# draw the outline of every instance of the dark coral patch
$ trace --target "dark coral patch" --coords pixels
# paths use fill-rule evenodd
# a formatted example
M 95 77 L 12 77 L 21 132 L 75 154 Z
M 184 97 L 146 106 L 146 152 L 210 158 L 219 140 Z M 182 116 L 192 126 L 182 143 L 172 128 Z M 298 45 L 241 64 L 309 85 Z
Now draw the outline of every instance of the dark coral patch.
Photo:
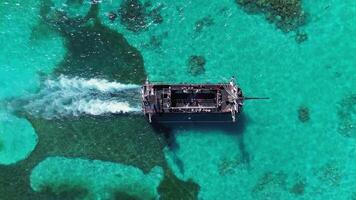
M 242 167 L 245 167 L 243 157 L 239 155 L 231 159 L 226 158 L 222 158 L 219 163 L 218 166 L 218 171 L 221 176 L 228 175 L 234 173 L 234 171 Z
M 40 12 L 42 21 L 50 28 L 58 32 L 65 40 L 65 44 L 67 51 L 65 57 L 60 64 L 55 70 L 55 74 L 62 74 L 70 76 L 78 76 L 86 78 L 104 78 L 108 80 L 119 80 L 123 83 L 141 83 L 144 81 L 145 73 L 143 65 L 143 59 L 139 51 L 128 43 L 122 34 L 116 32 L 102 25 L 97 18 L 98 10 L 98 5 L 94 3 L 86 16 L 71 18 L 63 11 L 47 9 L 52 4 L 44 3 Z
M 342 135 L 346 137 L 356 137 L 356 109 L 356 94 L 352 94 L 342 99 L 338 106 L 338 110 L 337 112 L 339 120 L 338 127 L 338 132 Z
M 327 185 L 334 186 L 339 186 L 342 180 L 342 172 L 339 166 L 334 162 L 329 162 L 327 163 L 318 169 L 317 170 L 316 168 L 314 173 L 318 179 L 322 182 Z
M 161 199 L 169 200 L 182 199 L 193 200 L 198 198 L 197 195 L 198 190 L 199 192 L 200 186 L 195 183 L 191 180 L 185 181 L 180 180 L 174 175 L 172 171 L 168 170 L 167 170 L 165 174 L 165 178 L 162 182 L 158 189 L 160 196 Z M 172 190 L 172 188 L 176 188 L 176 191 Z
M 162 42 L 162 38 L 158 36 L 156 36 L 154 35 L 150 37 L 149 46 L 150 46 L 154 48 L 159 48 L 161 46 Z
M 156 24 L 161 24 L 163 21 L 163 17 L 160 13 L 160 12 L 163 7 L 162 4 L 161 6 L 157 6 L 159 7 L 153 9 L 149 12 L 147 14 L 150 19 L 151 17 L 151 21 Z
M 122 34 L 116 32 L 102 25 L 98 20 L 89 18 L 69 19 L 63 12 L 61 16 L 54 21 L 54 25 L 57 26 L 60 33 L 66 40 L 67 54 L 54 73 L 72 76 L 78 76 L 86 78 L 104 78 L 110 80 L 119 80 L 123 83 L 140 83 L 144 81 L 145 73 L 143 65 L 143 59 L 139 51 L 128 43 Z
M 299 106 L 298 113 L 298 117 L 299 121 L 304 122 L 302 123 L 309 121 L 310 119 L 310 113 L 309 108 L 305 106 L 301 106 L 300 108 Z
M 290 190 L 290 192 L 296 195 L 303 195 L 305 191 L 306 183 L 307 182 L 303 179 L 302 179 L 300 180 L 299 180 L 294 184 Z
M 252 195 L 255 197 L 263 197 L 266 195 L 270 196 L 277 195 L 278 197 L 278 193 L 284 192 L 288 192 L 298 196 L 304 194 L 306 186 L 306 179 L 297 174 L 293 175 L 289 175 L 282 171 L 278 171 L 280 172 L 267 172 L 262 175 L 258 180 L 252 190 Z M 292 182 L 292 184 L 288 183 Z
M 136 32 L 146 28 L 145 13 L 145 8 L 142 3 L 138 0 L 123 0 L 121 4 L 118 12 L 120 17 L 121 23 L 126 26 L 126 28 L 132 31 Z
M 308 36 L 307 33 L 306 33 L 302 31 L 297 31 L 296 34 L 295 39 L 298 44 L 302 43 L 308 40 Z
M 275 172 L 268 172 L 264 173 L 262 177 L 258 180 L 255 186 L 253 187 L 252 192 L 254 194 L 261 192 L 263 192 L 266 188 L 270 186 L 275 187 L 279 187 L 283 189 L 287 188 L 286 187 L 287 174 L 281 171 L 280 172 L 273 173 Z
M 189 73 L 190 73 L 194 76 L 199 75 L 203 73 L 204 73 L 205 69 L 204 67 L 206 63 L 206 61 L 205 57 L 198 55 L 192 55 L 188 60 L 188 69 Z
M 146 29 L 149 23 L 152 22 L 156 24 L 159 24 L 163 22 L 163 18 L 160 13 L 162 6 L 159 6 L 149 11 L 148 10 L 151 5 L 151 4 L 147 2 L 143 5 L 140 0 L 123 0 L 118 11 L 121 23 L 129 30 L 134 32 L 138 32 L 143 30 Z
M 149 40 L 148 43 L 144 44 L 143 47 L 150 49 L 159 50 L 163 43 L 163 40 L 168 37 L 168 32 L 164 32 L 164 33 L 157 35 L 151 35 Z
M 145 76 L 143 65 L 143 59 L 139 51 L 135 48 L 129 45 L 125 38 L 120 34 L 105 27 L 98 23 L 96 23 L 91 27 L 84 27 L 66 36 L 68 53 L 60 65 L 60 67 L 56 69 L 56 74 L 63 74 L 71 76 L 78 76 L 88 78 L 104 78 L 110 80 L 119 80 L 123 83 L 142 83 Z
M 298 28 L 306 23 L 306 16 L 302 8 L 301 0 L 236 0 L 237 4 L 241 6 L 245 10 L 250 13 L 263 13 L 268 21 L 275 23 L 277 27 L 286 32 L 291 31 L 297 30 Z
M 197 21 L 196 20 L 195 26 L 195 30 L 196 32 L 200 32 L 206 28 L 213 25 L 214 23 L 214 21 L 212 17 L 211 16 L 207 16 L 203 18 Z

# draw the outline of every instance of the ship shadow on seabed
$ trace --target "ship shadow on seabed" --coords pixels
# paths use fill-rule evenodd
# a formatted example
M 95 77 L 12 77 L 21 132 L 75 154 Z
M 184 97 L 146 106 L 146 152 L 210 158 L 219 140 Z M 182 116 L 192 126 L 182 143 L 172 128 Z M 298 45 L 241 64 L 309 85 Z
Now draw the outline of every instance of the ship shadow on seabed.
M 249 166 L 250 162 L 250 155 L 246 148 L 244 141 L 244 131 L 247 125 L 251 121 L 247 114 L 243 113 L 239 114 L 235 123 L 231 122 L 221 123 L 201 122 L 181 123 L 152 123 L 153 129 L 167 130 L 163 132 L 168 145 L 169 150 L 173 153 L 174 161 L 177 165 L 179 167 L 180 171 L 184 173 L 184 167 L 183 163 L 176 154 L 180 147 L 176 140 L 177 130 L 182 130 L 196 132 L 206 132 L 206 134 L 215 134 L 212 132 L 217 131 L 221 132 L 224 134 L 232 135 L 236 138 L 242 162 L 248 166 Z

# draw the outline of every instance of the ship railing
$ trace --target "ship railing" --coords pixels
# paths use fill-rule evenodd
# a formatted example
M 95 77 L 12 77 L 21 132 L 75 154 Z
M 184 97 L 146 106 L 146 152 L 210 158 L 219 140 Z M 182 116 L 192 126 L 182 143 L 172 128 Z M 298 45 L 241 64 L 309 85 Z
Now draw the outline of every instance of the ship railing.
M 213 106 L 205 107 L 199 106 L 186 106 L 182 107 L 170 107 L 170 109 L 213 109 L 217 107 Z

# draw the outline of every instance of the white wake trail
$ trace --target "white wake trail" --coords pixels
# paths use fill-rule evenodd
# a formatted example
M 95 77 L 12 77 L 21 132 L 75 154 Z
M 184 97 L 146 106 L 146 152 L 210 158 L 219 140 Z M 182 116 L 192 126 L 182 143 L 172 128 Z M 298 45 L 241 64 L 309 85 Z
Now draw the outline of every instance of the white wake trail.
M 135 89 L 140 87 L 140 86 L 133 84 L 123 84 L 116 82 L 110 82 L 104 79 L 97 79 L 95 78 L 87 79 L 75 77 L 73 78 L 69 78 L 65 76 L 62 75 L 56 80 L 47 79 L 44 83 L 47 88 L 59 88 L 63 90 L 96 90 L 102 92 L 112 92 L 130 89 Z
M 125 113 L 140 112 L 140 108 L 135 107 L 131 107 L 129 103 L 127 102 L 106 101 L 95 99 L 87 101 L 83 100 L 80 100 L 73 103 L 68 107 L 65 108 L 68 110 L 76 111 L 72 114 L 78 116 L 82 113 L 88 114 L 91 115 L 102 115 L 106 113 L 113 113 L 117 114 L 121 113 Z
M 140 113 L 140 86 L 132 84 L 124 84 L 116 82 L 112 82 L 102 79 L 85 79 L 76 77 L 72 78 L 61 76 L 56 79 L 51 79 L 45 80 L 42 84 L 40 91 L 36 94 L 30 97 L 22 107 L 26 111 L 35 116 L 40 116 L 48 119 L 84 115 L 100 115 L 109 114 L 132 113 Z

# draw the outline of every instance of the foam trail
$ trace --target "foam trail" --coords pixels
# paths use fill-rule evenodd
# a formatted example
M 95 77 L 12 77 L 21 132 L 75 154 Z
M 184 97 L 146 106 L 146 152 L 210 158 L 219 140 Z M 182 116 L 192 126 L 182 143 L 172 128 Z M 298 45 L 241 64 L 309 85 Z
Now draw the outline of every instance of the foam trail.
M 130 89 L 140 88 L 139 87 L 138 85 L 130 84 L 123 84 L 116 82 L 110 82 L 104 79 L 94 79 L 96 78 L 89 79 L 79 78 L 77 77 L 71 78 L 61 75 L 57 80 L 53 80 L 49 79 L 44 82 L 45 86 L 49 88 L 57 88 L 57 87 L 63 90 L 96 90 L 102 92 L 112 92 Z
M 95 99 L 88 101 L 82 100 L 75 102 L 71 105 L 69 109 L 75 110 L 78 112 L 74 115 L 80 115 L 78 114 L 83 113 L 93 115 L 101 115 L 107 113 L 120 113 L 139 112 L 140 110 L 141 109 L 134 107 L 130 107 L 129 103 L 127 102 L 106 101 Z M 77 108 L 75 109 L 72 108 Z
M 40 91 L 36 94 L 22 101 L 21 108 L 32 115 L 43 117 L 48 119 L 84 115 L 97 115 L 125 113 L 140 113 L 140 86 L 132 84 L 123 84 L 116 82 L 112 82 L 102 79 L 85 79 L 76 77 L 72 78 L 61 76 L 56 79 L 49 79 L 43 82 Z

